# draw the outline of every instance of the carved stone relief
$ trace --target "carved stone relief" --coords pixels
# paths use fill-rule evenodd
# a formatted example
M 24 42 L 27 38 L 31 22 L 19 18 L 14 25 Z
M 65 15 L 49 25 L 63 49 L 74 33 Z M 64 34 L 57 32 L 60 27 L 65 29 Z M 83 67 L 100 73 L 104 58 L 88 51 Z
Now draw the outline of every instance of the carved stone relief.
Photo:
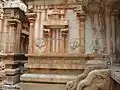
M 36 50 L 40 52 L 44 52 L 46 50 L 47 44 L 46 46 L 46 41 L 44 39 L 40 39 L 36 41 Z
M 107 68 L 106 63 L 100 60 L 91 60 L 93 61 L 89 61 L 86 63 L 88 66 L 83 73 L 77 76 L 74 80 L 70 81 L 66 84 L 66 88 L 69 90 L 99 90 L 97 89 L 104 90 L 108 90 L 107 88 L 105 89 L 103 88 L 104 86 L 105 85 L 110 86 L 106 84 L 108 84 L 109 77 L 108 74 L 109 74 L 109 70 L 105 68 Z M 97 88 L 96 89 L 92 87 L 93 85 Z
M 4 77 L 5 75 L 5 65 L 1 60 L 0 62 L 0 77 Z
M 4 3 L 4 7 L 19 7 L 22 11 L 26 12 L 27 10 L 27 6 L 20 0 L 4 0 L 5 2 Z
M 95 70 L 91 71 L 85 79 L 79 82 L 77 89 L 78 90 L 109 90 L 109 79 L 110 81 L 109 74 L 109 70 L 107 69 L 102 69 L 100 70 Z
M 70 50 L 71 51 L 73 51 L 77 49 L 78 47 L 79 49 L 80 44 L 79 40 L 70 40 L 69 44 Z

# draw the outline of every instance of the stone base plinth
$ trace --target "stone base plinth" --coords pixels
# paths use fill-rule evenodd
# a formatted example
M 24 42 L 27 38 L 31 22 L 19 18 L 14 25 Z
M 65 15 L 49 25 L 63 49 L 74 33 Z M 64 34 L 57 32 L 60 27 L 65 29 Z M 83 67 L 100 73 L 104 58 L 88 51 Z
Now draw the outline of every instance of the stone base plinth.
M 10 76 L 6 76 L 6 84 L 9 85 L 13 85 L 20 82 L 20 74 L 16 75 Z

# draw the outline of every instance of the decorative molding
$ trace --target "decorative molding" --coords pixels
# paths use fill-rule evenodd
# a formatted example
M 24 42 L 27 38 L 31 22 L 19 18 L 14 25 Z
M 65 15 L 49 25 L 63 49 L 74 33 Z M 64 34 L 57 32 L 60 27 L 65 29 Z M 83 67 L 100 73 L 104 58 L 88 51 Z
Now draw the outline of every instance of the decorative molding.
M 80 47 L 80 43 L 78 38 L 78 41 L 77 39 L 75 40 L 70 40 L 69 43 L 70 50 L 73 51 Z

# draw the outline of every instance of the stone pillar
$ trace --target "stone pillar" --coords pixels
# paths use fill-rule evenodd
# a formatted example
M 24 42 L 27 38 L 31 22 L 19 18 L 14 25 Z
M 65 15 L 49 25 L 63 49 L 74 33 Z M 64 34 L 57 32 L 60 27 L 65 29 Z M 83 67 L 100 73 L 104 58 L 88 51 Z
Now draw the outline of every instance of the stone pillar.
M 80 27 L 79 34 L 79 44 L 80 42 L 79 52 L 83 54 L 85 53 L 85 13 L 82 11 L 78 11 L 77 14 L 77 16 L 79 20 L 79 29 Z
M 36 13 L 28 13 L 28 17 L 30 25 L 30 29 L 29 40 L 29 46 L 28 53 L 32 54 L 34 51 L 34 37 L 35 23 Z

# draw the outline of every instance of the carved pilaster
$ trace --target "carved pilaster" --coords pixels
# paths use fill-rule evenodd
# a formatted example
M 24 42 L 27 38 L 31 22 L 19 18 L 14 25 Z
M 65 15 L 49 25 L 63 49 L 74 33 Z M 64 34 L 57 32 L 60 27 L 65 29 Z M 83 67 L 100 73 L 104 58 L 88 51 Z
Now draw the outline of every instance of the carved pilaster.
M 18 44 L 18 42 L 20 39 L 19 40 L 20 36 L 20 32 L 19 34 L 20 30 L 18 28 L 18 23 L 19 25 L 20 21 L 16 19 L 7 19 L 8 23 L 8 30 L 9 28 L 8 32 L 7 45 L 7 52 L 12 53 L 18 52 L 18 48 L 19 48 L 17 44 Z M 18 30 L 19 30 L 19 31 L 18 32 Z
M 68 42 L 67 35 L 68 31 L 66 30 L 62 30 L 61 28 L 61 36 L 60 45 L 60 49 L 61 51 L 59 52 L 64 53 L 68 51 L 68 44 L 67 46 Z
M 14 49 L 15 45 L 15 40 L 16 36 L 15 38 L 16 32 L 16 22 L 11 22 L 13 21 L 9 22 L 9 28 L 8 37 L 9 35 L 8 41 L 8 45 L 7 43 L 8 47 L 7 45 L 8 51 L 9 52 L 12 53 L 10 52 L 15 52 L 15 47 Z
M 80 27 L 79 34 L 79 39 L 80 45 L 79 49 L 80 53 L 83 53 L 81 54 L 85 53 L 85 13 L 82 11 L 77 11 L 77 16 L 79 20 L 79 29 Z
M 28 13 L 28 18 L 30 25 L 30 29 L 29 42 L 29 48 L 28 53 L 33 53 L 34 49 L 34 35 L 35 23 L 36 13 Z
M 51 41 L 50 34 L 50 29 L 44 29 L 44 33 L 46 44 L 47 45 L 46 48 L 45 52 L 50 53 L 50 47 L 51 49 L 50 45 Z

